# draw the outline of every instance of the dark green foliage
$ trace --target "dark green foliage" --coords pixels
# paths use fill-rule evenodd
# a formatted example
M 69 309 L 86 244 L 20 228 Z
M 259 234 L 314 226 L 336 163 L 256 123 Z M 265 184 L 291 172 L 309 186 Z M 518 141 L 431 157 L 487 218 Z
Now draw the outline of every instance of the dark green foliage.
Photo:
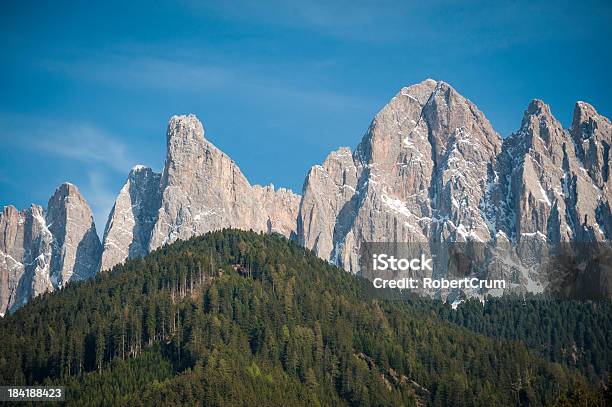
M 406 302 L 394 293 L 374 291 L 369 282 L 343 272 L 282 237 L 226 229 L 159 249 L 144 259 L 132 260 L 87 282 L 70 285 L 60 292 L 40 297 L 0 322 L 0 383 L 5 384 L 64 383 L 69 387 L 69 404 L 94 405 L 208 405 L 310 406 L 315 405 L 391 406 L 424 404 L 462 406 L 549 405 L 579 386 L 588 387 L 583 377 L 528 351 L 522 342 L 490 338 L 441 320 L 433 306 L 426 313 L 421 302 Z
M 512 295 L 499 298 L 490 297 L 483 303 L 476 299 L 471 299 L 460 304 L 455 311 L 449 305 L 425 299 L 415 299 L 409 300 L 413 305 L 421 308 L 425 313 L 435 309 L 436 315 L 444 319 L 488 336 L 523 342 L 530 348 L 535 350 L 549 360 L 580 370 L 593 383 L 605 383 L 612 369 L 612 302 L 608 300 L 600 300 L 593 302 L 548 299 L 540 295 L 527 294 L 524 298 Z
M 98 404 L 109 405 L 129 404 L 134 394 L 138 394 L 142 388 L 148 385 L 155 387 L 161 382 L 173 376 L 172 364 L 160 354 L 158 347 L 148 351 L 135 358 L 124 360 L 116 358 L 111 362 L 107 369 L 102 370 L 101 374 L 97 372 L 53 380 L 55 385 L 65 385 L 67 389 L 67 399 L 75 401 L 82 405 L 94 405 Z

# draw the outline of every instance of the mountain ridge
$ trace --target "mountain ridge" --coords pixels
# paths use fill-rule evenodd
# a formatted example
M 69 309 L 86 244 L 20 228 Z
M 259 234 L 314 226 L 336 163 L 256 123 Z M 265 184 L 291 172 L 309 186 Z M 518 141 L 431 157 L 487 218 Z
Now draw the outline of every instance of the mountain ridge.
M 376 115 L 356 148 L 341 147 L 309 170 L 305 178 L 301 196 L 286 189 L 250 184 L 236 163 L 206 138 L 203 125 L 194 114 L 170 117 L 166 134 L 167 155 L 161 174 L 143 166 L 134 166 L 118 196 L 106 224 L 99 263 L 101 270 L 107 270 L 129 258 L 139 257 L 164 244 L 226 227 L 281 233 L 352 273 L 360 273 L 359 255 L 362 243 L 381 241 L 412 242 L 470 241 L 485 242 L 493 249 L 514 245 L 516 260 L 547 242 L 581 241 L 609 241 L 612 229 L 609 146 L 612 142 L 612 124 L 589 103 L 576 101 L 570 127 L 565 129 L 542 100 L 534 99 L 528 105 L 517 131 L 505 138 L 501 137 L 478 107 L 445 82 L 428 79 L 420 83 L 402 88 Z M 531 270 L 510 270 L 507 276 L 522 288 L 546 285 L 543 277 Z M 0 270 L 0 282 L 7 282 L 10 264 Z

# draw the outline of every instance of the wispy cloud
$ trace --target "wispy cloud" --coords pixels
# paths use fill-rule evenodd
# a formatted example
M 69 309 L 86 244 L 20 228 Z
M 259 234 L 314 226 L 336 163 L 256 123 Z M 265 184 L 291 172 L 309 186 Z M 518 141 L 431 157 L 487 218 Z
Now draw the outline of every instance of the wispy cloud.
M 196 13 L 203 15 L 215 14 L 218 18 L 234 20 L 246 24 L 258 23 L 263 27 L 273 26 L 287 29 L 307 31 L 328 38 L 379 45 L 407 43 L 412 47 L 434 50 L 443 48 L 446 56 L 456 48 L 461 55 L 482 53 L 519 45 L 540 43 L 553 37 L 571 39 L 589 34 L 589 27 L 578 23 L 577 16 L 589 10 L 601 10 L 598 23 L 608 26 L 612 8 L 597 0 L 587 0 L 588 4 L 566 1 L 552 2 L 548 0 L 497 2 L 482 0 L 470 0 L 459 2 L 448 0 L 431 0 L 424 2 L 415 2 L 396 0 L 339 0 L 335 1 L 317 0 L 288 2 L 279 0 L 239 0 L 231 2 L 205 2 L 190 0 L 183 0 L 184 4 Z
M 43 65 L 48 69 L 60 72 L 77 79 L 83 79 L 126 88 L 152 88 L 164 90 L 200 90 L 212 87 L 220 86 L 229 82 L 233 77 L 228 70 L 208 64 L 193 62 L 186 62 L 175 59 L 143 55 L 110 53 L 106 54 L 86 55 L 76 60 L 49 60 L 43 61 Z
M 245 0 L 230 2 L 201 2 L 190 0 L 184 0 L 184 4 L 196 13 L 215 13 L 221 18 L 238 20 L 250 24 L 254 22 L 294 29 L 303 29 L 320 34 L 337 38 L 370 42 L 388 41 L 399 34 L 397 22 L 398 4 L 390 1 L 354 1 L 342 0 L 333 2 L 320 0 L 286 2 L 278 0 L 257 1 Z
M 28 117 L 19 117 L 3 114 L 0 118 L 0 127 L 3 131 L 0 135 L 0 139 L 3 143 L 15 145 L 20 148 L 52 154 L 56 156 L 92 164 L 101 165 L 118 172 L 124 172 L 132 166 L 134 161 L 129 155 L 125 144 L 105 130 L 90 123 L 84 122 L 70 122 L 48 119 L 40 119 Z
M 270 100 L 275 99 L 280 103 L 310 104 L 330 108 L 360 108 L 367 105 L 366 101 L 357 96 L 345 94 L 320 87 L 296 84 L 295 78 L 280 78 L 270 71 L 270 66 L 230 62 L 221 57 L 202 59 L 184 56 L 195 52 L 180 50 L 157 52 L 165 56 L 142 55 L 136 51 L 128 50 L 122 53 L 80 55 L 79 59 L 45 60 L 41 63 L 45 68 L 79 80 L 83 80 L 126 89 L 142 89 L 179 92 L 200 92 L 208 90 L 222 90 L 225 94 L 248 95 L 256 95 Z M 330 65 L 333 61 L 311 61 L 315 70 Z

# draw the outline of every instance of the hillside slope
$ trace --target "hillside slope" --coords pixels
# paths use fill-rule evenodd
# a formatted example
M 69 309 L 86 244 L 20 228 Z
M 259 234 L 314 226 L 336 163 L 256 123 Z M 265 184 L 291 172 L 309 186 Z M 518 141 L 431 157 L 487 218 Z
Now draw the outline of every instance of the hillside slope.
M 143 259 L 131 260 L 92 280 L 68 285 L 63 291 L 38 297 L 16 312 L 0 321 L 0 384 L 66 383 L 69 404 L 178 405 L 200 402 L 210 405 L 347 405 L 361 406 L 442 405 L 467 406 L 548 405 L 575 388 L 585 388 L 585 378 L 528 351 L 524 344 L 485 337 L 443 321 L 391 293 L 372 290 L 370 283 L 332 266 L 305 249 L 281 237 L 234 230 L 223 230 L 160 248 Z

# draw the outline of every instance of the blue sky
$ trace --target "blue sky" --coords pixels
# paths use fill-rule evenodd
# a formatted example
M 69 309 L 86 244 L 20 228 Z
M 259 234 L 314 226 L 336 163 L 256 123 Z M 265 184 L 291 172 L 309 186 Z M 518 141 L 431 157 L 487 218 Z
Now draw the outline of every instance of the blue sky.
M 100 234 L 115 197 L 133 164 L 145 164 L 161 171 L 165 154 L 165 127 L 171 114 L 195 113 L 204 124 L 207 138 L 232 157 L 252 183 L 271 183 L 300 191 L 306 171 L 340 145 L 356 146 L 374 115 L 401 88 L 429 77 L 446 81 L 475 103 L 504 137 L 518 128 L 524 110 L 531 99 L 540 98 L 549 104 L 557 118 L 568 126 L 575 100 L 587 100 L 606 116 L 611 117 L 612 5 L 607 1 L 565 2 L 418 1 L 343 1 L 121 2 L 30 2 L 9 0 L 0 2 L 0 206 L 11 204 L 23 209 L 33 202 L 44 205 L 59 183 L 69 181 L 78 186 L 94 210 Z

